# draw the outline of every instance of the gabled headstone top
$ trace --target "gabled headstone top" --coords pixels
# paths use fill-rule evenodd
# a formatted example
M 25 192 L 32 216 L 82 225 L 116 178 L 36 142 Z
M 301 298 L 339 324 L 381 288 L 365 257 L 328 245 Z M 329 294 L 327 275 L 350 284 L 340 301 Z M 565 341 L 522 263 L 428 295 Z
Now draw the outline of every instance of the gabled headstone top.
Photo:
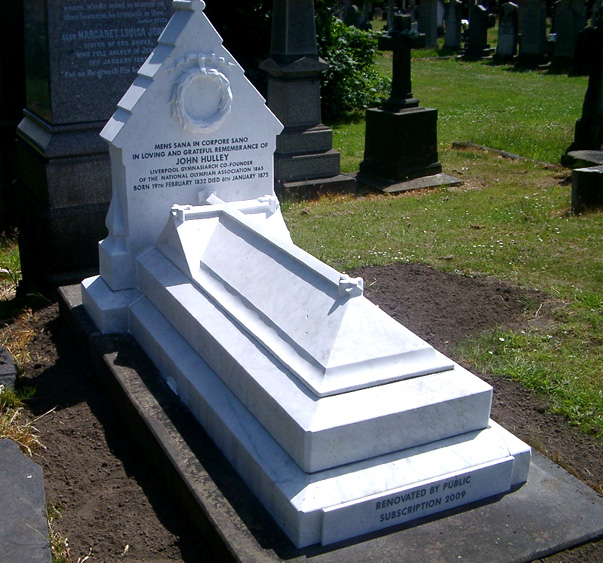
M 224 201 L 246 200 L 274 194 L 273 154 L 282 125 L 266 106 L 265 101 L 244 75 L 243 70 L 222 44 L 222 40 L 203 12 L 205 5 L 201 0 L 174 0 L 174 15 L 159 38 L 158 45 L 142 66 L 135 81 L 119 103 L 118 109 L 100 134 L 110 143 L 113 172 L 113 195 L 107 223 L 110 235 L 101 245 L 101 274 L 113 290 L 134 287 L 134 258 L 141 251 L 154 243 L 165 223 L 173 204 L 196 204 L 213 192 Z M 119 247 L 120 267 L 115 264 L 116 252 Z

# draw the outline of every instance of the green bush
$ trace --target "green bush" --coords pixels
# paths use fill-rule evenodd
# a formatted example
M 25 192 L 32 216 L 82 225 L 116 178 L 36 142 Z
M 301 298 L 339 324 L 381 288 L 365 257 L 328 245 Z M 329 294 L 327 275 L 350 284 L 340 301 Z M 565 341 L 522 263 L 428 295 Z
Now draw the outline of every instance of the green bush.
M 387 83 L 379 77 L 375 63 L 377 51 L 376 40 L 372 34 L 348 27 L 336 18 L 336 3 L 332 0 L 315 0 L 315 10 L 319 55 L 330 65 L 322 80 L 322 104 L 323 116 L 327 119 L 334 119 L 354 110 L 365 108 L 377 101 Z M 248 77 L 265 96 L 266 90 L 266 75 L 258 69 L 259 62 L 269 57 L 270 45 L 271 0 L 255 0 L 234 6 L 226 2 L 207 2 L 206 13 L 224 40 L 224 45 L 244 68 Z
M 332 7 L 324 7 L 325 1 L 317 1 L 317 30 L 319 55 L 330 65 L 323 76 L 321 88 L 323 117 L 328 120 L 338 119 L 348 113 L 374 105 L 387 94 L 390 82 L 379 74 L 375 62 L 377 55 L 377 40 L 375 35 L 346 25 L 337 18 Z

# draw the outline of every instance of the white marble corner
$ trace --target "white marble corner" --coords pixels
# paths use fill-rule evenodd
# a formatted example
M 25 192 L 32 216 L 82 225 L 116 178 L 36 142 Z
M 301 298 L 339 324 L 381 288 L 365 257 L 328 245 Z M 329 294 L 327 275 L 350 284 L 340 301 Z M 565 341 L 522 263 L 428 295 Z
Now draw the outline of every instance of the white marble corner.
M 86 310 L 100 331 L 104 334 L 120 333 L 129 332 L 129 306 L 142 295 L 137 289 L 131 289 L 119 291 L 113 291 L 99 275 L 86 279 L 81 283 L 83 305 Z

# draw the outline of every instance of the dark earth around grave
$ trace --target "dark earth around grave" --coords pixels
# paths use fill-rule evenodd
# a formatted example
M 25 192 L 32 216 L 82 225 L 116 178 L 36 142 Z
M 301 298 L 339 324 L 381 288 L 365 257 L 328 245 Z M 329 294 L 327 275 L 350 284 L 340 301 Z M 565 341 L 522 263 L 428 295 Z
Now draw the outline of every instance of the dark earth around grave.
M 89 562 L 127 559 L 143 562 L 185 561 L 194 562 L 214 560 L 193 524 L 186 519 L 159 476 L 155 474 L 105 393 L 65 323 L 59 318 L 57 304 L 52 304 L 35 312 L 26 322 L 36 335 L 27 348 L 32 358 L 26 364 L 22 379 L 25 384 L 36 387 L 35 396 L 27 402 L 28 415 L 36 417 L 55 409 L 35 422 L 45 448 L 38 451 L 33 458 L 43 467 L 48 503 L 61 511 L 52 528 L 68 540 L 71 562 L 89 556 Z M 382 267 L 363 268 L 350 273 L 364 277 L 366 296 L 400 322 L 454 359 L 453 347 L 468 337 L 495 326 L 519 328 L 532 322 L 525 311 L 526 300 L 543 304 L 540 322 L 546 322 L 547 295 L 518 288 L 490 278 L 467 278 L 415 264 L 394 264 Z M 600 493 L 603 482 L 603 449 L 596 439 L 571 427 L 562 417 L 551 413 L 546 401 L 508 379 L 477 373 L 494 387 L 492 417 L 520 438 L 537 448 Z M 603 539 L 550 556 L 546 561 L 559 562 L 577 561 L 599 563 L 603 560 Z

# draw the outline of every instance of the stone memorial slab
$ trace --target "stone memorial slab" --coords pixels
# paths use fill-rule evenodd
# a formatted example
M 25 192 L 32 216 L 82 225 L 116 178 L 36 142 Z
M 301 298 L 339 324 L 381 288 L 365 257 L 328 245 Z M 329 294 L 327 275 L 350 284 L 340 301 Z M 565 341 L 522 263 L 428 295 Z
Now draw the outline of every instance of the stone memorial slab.
M 23 0 L 25 19 L 25 51 L 26 103 L 24 117 L 18 128 L 17 156 L 18 182 L 14 191 L 24 285 L 37 290 L 68 281 L 80 280 L 98 268 L 97 241 L 107 235 L 104 223 L 111 195 L 111 171 L 106 143 L 99 136 L 99 132 L 114 111 L 115 105 L 156 43 L 156 39 L 168 20 L 171 7 L 170 0 L 106 0 L 98 3 L 79 0 Z
M 471 59 L 480 59 L 489 55 L 489 46 L 487 42 L 488 18 L 488 13 L 485 7 L 475 3 L 471 8 L 469 16 L 469 34 L 464 56 Z
M 27 108 L 54 125 L 105 120 L 112 114 L 119 99 L 131 83 L 137 71 L 156 44 L 157 38 L 165 26 L 168 1 L 141 0 L 89 2 L 81 0 L 24 0 L 26 26 L 33 31 L 26 35 L 28 63 L 26 67 L 28 84 Z
M 554 5 L 554 17 L 556 37 L 552 62 L 554 66 L 567 68 L 573 60 L 579 33 L 586 27 L 586 9 L 584 0 L 558 0 Z
M 2 550 L 0 558 L 8 563 L 14 562 L 51 563 L 51 554 L 46 515 L 46 504 L 42 468 L 22 453 L 16 443 L 7 439 L 0 439 L 0 545 Z
M 445 34 L 444 45 L 451 49 L 459 49 L 462 41 L 461 29 L 462 11 L 463 4 L 461 0 L 449 0 L 446 5 L 445 20 Z
M 419 32 L 425 35 L 425 47 L 438 47 L 438 36 L 437 32 L 438 24 L 438 15 L 439 5 L 438 0 L 424 0 L 420 3 L 419 10 L 419 16 L 418 20 L 419 24 Z
M 496 59 L 503 62 L 512 59 L 517 53 L 518 29 L 518 5 L 512 2 L 507 2 L 500 7 L 499 21 L 498 42 L 496 52 Z
M 547 29 L 546 12 L 546 3 L 542 0 L 527 0 L 519 5 L 520 37 L 521 35 L 520 47 L 518 57 L 518 64 L 526 66 L 531 66 L 539 64 L 542 62 L 546 52 L 546 33 Z
M 282 126 L 247 79 L 204 14 L 202 0 L 174 0 L 175 13 L 101 135 L 109 142 L 113 168 L 113 194 L 108 219 L 109 235 L 100 245 L 101 275 L 82 282 L 83 305 L 102 332 L 129 332 L 157 367 L 170 389 L 180 397 L 295 546 L 323 545 L 493 495 L 508 493 L 527 479 L 531 449 L 489 420 L 492 389 L 371 304 L 363 295 L 363 281 L 334 270 L 293 244 L 275 196 L 272 158 Z M 408 96 L 410 84 L 403 80 L 394 86 L 390 103 L 416 111 L 419 102 Z

